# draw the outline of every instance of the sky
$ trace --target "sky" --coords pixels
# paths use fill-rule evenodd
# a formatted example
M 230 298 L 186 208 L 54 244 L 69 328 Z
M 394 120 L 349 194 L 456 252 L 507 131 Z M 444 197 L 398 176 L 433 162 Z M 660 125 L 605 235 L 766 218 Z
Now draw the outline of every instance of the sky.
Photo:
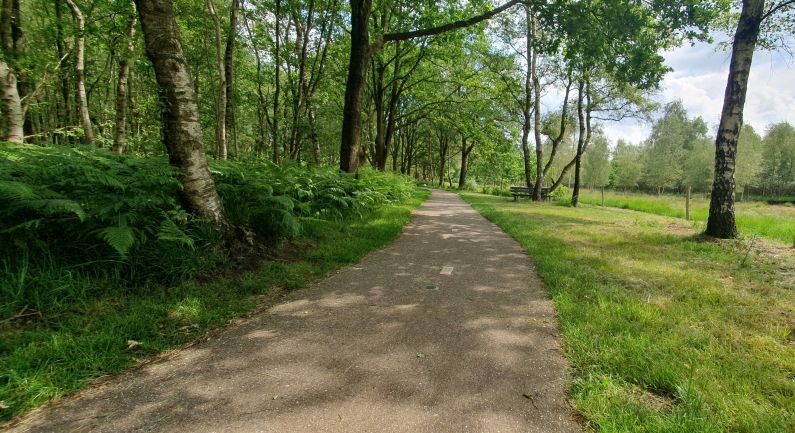
M 713 136 L 719 120 L 727 78 L 730 54 L 728 50 L 716 49 L 716 44 L 698 43 L 693 46 L 687 45 L 665 53 L 666 64 L 673 69 L 665 78 L 655 99 L 662 104 L 679 98 L 691 117 L 701 116 L 707 123 Z M 786 121 L 795 125 L 795 59 L 783 52 L 773 52 L 757 51 L 754 55 L 744 113 L 745 123 L 753 126 L 760 134 L 771 124 Z M 605 123 L 602 128 L 613 143 L 621 138 L 637 144 L 648 136 L 651 125 L 633 120 Z

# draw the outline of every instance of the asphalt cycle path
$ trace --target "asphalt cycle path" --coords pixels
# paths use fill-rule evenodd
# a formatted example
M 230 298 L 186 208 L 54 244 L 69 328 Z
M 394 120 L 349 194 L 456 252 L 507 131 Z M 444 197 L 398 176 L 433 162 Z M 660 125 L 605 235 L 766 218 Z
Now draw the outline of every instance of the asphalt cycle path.
M 435 191 L 393 243 L 305 289 L 292 292 L 285 301 L 159 362 L 129 371 L 77 395 L 34 412 L 8 432 L 208 432 L 264 432 L 273 433 L 314 432 L 494 432 L 582 432 L 566 397 L 567 369 L 553 305 L 521 246 L 453 193 Z

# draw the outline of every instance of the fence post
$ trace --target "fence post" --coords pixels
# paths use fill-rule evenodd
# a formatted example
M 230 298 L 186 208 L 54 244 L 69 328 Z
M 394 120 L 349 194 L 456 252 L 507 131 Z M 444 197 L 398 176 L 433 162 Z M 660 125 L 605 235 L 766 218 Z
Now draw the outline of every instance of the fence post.
M 690 215 L 690 210 L 691 190 L 691 186 L 687 186 L 686 199 L 686 220 L 690 221 L 691 220 Z
M 602 186 L 601 189 L 601 206 L 604 207 L 604 186 Z

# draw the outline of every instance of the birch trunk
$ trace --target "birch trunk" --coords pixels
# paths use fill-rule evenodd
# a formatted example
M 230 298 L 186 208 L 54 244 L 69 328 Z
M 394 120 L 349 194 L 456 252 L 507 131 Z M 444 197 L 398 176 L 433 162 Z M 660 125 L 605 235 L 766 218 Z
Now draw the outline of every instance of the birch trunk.
M 175 19 L 172 0 L 134 0 L 138 9 L 144 38 L 147 56 L 153 64 L 162 106 L 163 130 L 164 140 L 169 156 L 170 163 L 178 169 L 183 188 L 180 194 L 184 205 L 188 211 L 210 220 L 218 226 L 226 225 L 220 199 L 211 176 L 203 144 L 197 101 L 192 80 L 184 54 L 177 24 Z
M 533 93 L 532 84 L 532 78 L 534 69 L 534 65 L 531 59 L 534 58 L 534 51 L 532 46 L 533 40 L 532 21 L 533 19 L 530 7 L 525 4 L 526 28 L 526 43 L 527 69 L 525 74 L 524 93 L 524 98 L 522 102 L 522 111 L 523 123 L 521 144 L 522 148 L 524 167 L 525 183 L 528 188 L 533 187 L 531 156 L 529 146 L 529 136 L 531 128 L 532 97 Z
M 2 101 L 2 113 L 4 121 L 4 127 L 2 133 L 2 140 L 17 143 L 22 143 L 24 138 L 23 126 L 24 122 L 20 99 L 18 92 L 16 75 L 13 69 L 4 60 L 0 60 L 0 98 Z
M 127 49 L 126 53 L 122 54 L 119 64 L 119 70 L 116 97 L 116 110 L 113 151 L 117 153 L 123 153 L 125 146 L 125 139 L 127 116 L 128 85 L 129 75 L 129 63 L 134 51 L 134 38 L 135 28 L 137 21 L 134 15 L 129 18 L 127 33 Z
M 75 36 L 75 48 L 76 94 L 76 99 L 81 126 L 84 132 L 84 144 L 94 144 L 94 134 L 89 113 L 85 82 L 85 38 L 84 34 L 85 30 L 85 21 L 81 11 L 73 0 L 64 0 L 71 11 L 77 26 L 77 32 Z
M 752 60 L 764 11 L 765 0 L 744 0 L 739 22 L 734 39 L 729 72 L 722 111 L 716 139 L 715 170 L 706 234 L 718 238 L 735 238 L 738 234 L 735 218 L 735 165 L 739 133 L 743 122 L 743 112 Z

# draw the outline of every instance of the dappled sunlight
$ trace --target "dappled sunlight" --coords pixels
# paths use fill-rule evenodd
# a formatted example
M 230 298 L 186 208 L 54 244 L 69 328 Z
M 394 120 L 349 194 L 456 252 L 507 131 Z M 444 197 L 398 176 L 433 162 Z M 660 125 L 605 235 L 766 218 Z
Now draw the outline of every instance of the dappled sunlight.
M 574 391 L 577 404 L 589 418 L 601 420 L 604 413 L 620 412 L 631 405 L 638 410 L 635 421 L 644 419 L 680 427 L 683 416 L 700 422 L 691 431 L 702 431 L 703 425 L 721 425 L 728 431 L 767 432 L 788 431 L 790 404 L 794 389 L 791 379 L 795 368 L 795 305 L 791 285 L 786 279 L 787 261 L 761 250 L 755 255 L 747 242 L 711 241 L 695 237 L 688 226 L 672 230 L 673 218 L 618 209 L 589 207 L 578 209 L 542 204 L 515 204 L 500 198 L 467 194 L 467 199 L 518 239 L 539 262 L 539 272 L 546 280 L 559 309 L 570 357 L 579 373 Z M 513 340 L 512 329 L 492 327 L 488 330 L 491 340 L 521 345 L 523 340 Z M 495 321 L 473 321 L 471 327 L 495 325 Z
M 531 263 L 520 246 L 451 193 L 434 193 L 435 198 L 422 207 L 400 237 L 390 246 L 304 290 L 291 293 L 283 303 L 226 330 L 164 362 L 144 368 L 128 377 L 126 387 L 106 386 L 93 395 L 69 401 L 39 418 L 64 431 L 113 426 L 113 431 L 151 430 L 156 424 L 158 431 L 218 431 L 431 432 L 441 430 L 463 432 L 578 432 L 565 397 L 566 373 L 553 306 L 538 280 L 531 276 Z M 101 415 L 112 413 L 113 420 L 76 415 L 89 410 Z M 126 410 L 113 412 L 120 401 Z M 434 245 L 430 252 L 423 242 Z

